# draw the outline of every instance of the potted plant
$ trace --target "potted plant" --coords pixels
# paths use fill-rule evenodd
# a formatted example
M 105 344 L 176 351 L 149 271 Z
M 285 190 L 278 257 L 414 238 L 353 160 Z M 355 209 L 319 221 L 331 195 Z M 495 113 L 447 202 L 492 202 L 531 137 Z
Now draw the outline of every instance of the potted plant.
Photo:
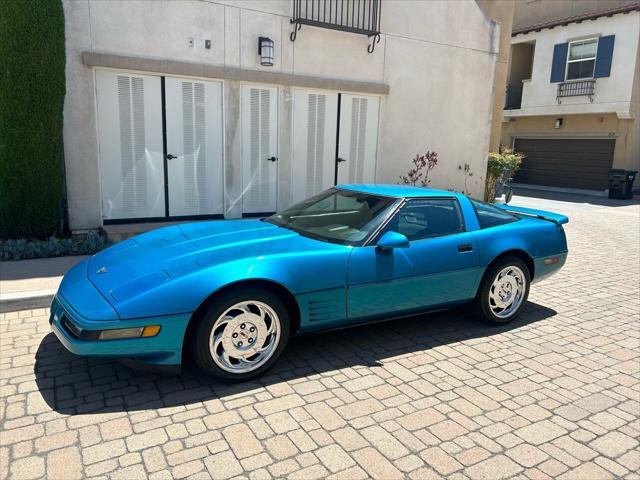
M 510 148 L 503 146 L 499 152 L 490 152 L 489 155 L 487 169 L 485 195 L 485 201 L 489 202 L 493 202 L 496 196 L 496 191 L 498 186 L 508 183 L 513 177 L 521 165 L 524 155 L 520 153 L 515 152 Z

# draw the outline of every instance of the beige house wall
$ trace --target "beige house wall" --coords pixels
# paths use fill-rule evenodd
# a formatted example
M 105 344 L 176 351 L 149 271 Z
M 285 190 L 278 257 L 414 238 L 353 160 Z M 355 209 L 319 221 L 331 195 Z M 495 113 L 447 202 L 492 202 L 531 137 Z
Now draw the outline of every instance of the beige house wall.
M 133 1 L 64 0 L 66 45 L 66 93 L 64 117 L 65 160 L 70 224 L 73 231 L 97 228 L 102 224 L 101 189 L 96 131 L 95 96 L 93 54 L 104 53 L 148 72 L 149 65 L 159 65 L 157 74 L 171 73 L 162 68 L 163 61 L 175 71 L 220 72 L 223 81 L 225 196 L 233 199 L 242 194 L 240 155 L 239 88 L 248 78 L 278 86 L 280 94 L 279 163 L 278 207 L 283 208 L 290 197 L 292 178 L 292 89 L 301 82 L 317 82 L 326 89 L 353 84 L 354 93 L 372 91 L 364 83 L 381 91 L 376 173 L 376 182 L 393 183 L 410 168 L 411 158 L 427 149 L 438 152 L 440 161 L 432 176 L 432 187 L 463 190 L 466 178 L 458 167 L 467 163 L 474 174 L 466 185 L 475 197 L 483 195 L 488 149 L 498 141 L 500 116 L 496 105 L 502 106 L 508 58 L 502 54 L 496 81 L 496 66 L 501 39 L 508 39 L 511 28 L 510 18 L 501 32 L 500 24 L 482 10 L 476 0 L 386 1 L 382 3 L 381 39 L 372 54 L 367 53 L 368 40 L 366 36 L 303 25 L 295 42 L 290 42 L 292 0 L 235 0 Z M 274 67 L 261 67 L 257 53 L 258 36 L 268 36 L 275 41 Z M 497 18 L 513 9 L 512 0 L 502 0 L 491 8 Z M 241 215 L 237 207 L 224 212 L 228 219 Z M 204 40 L 212 40 L 211 50 L 204 49 Z M 188 37 L 194 38 L 194 47 L 188 47 Z
M 490 144 L 490 150 L 495 151 L 499 149 L 502 124 L 502 112 L 509 68 L 511 35 L 515 4 L 514 0 L 476 0 L 478 4 L 487 16 L 500 23 L 501 26 L 499 44 L 499 51 L 496 63 L 495 78 L 493 88 L 493 99 L 491 123 Z

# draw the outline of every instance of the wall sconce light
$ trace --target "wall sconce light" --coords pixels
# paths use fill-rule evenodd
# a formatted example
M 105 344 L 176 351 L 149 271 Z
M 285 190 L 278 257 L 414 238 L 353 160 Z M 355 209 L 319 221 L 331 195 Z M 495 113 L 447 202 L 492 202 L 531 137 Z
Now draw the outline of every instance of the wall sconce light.
M 260 64 L 263 66 L 273 66 L 274 48 L 274 41 L 267 37 L 259 37 L 258 48 L 258 53 L 260 57 Z
M 562 125 L 563 121 L 563 118 L 561 117 L 559 118 L 557 118 L 555 122 L 555 127 L 556 129 L 560 129 Z

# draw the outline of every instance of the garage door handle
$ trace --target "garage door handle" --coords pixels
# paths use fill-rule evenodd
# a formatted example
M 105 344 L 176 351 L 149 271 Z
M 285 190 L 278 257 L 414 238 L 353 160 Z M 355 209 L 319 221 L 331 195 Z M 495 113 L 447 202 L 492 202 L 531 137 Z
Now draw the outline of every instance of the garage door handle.
M 269 161 L 274 162 L 278 161 L 277 160 L 277 157 L 273 156 L 266 159 Z
M 178 158 L 178 157 L 171 154 L 167 154 L 166 158 L 169 160 Z
M 343 158 L 338 157 L 337 160 L 338 163 L 342 162 L 346 162 L 347 160 Z
M 471 244 L 462 244 L 457 246 L 458 250 L 458 251 L 462 253 L 465 252 L 469 252 L 473 250 L 473 248 Z

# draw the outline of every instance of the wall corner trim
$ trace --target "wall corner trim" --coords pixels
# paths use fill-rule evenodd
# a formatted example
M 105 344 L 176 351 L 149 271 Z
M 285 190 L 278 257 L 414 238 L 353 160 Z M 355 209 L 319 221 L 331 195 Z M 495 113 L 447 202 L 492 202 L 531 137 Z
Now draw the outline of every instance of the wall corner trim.
M 122 55 L 104 52 L 93 52 L 85 51 L 81 53 L 83 65 L 90 67 L 100 67 L 156 73 L 160 74 L 234 80 L 309 88 L 315 88 L 348 92 L 386 95 L 391 91 L 388 84 L 372 82 L 366 82 L 326 77 L 290 74 L 284 73 L 219 66 L 203 63 L 196 63 L 157 58 L 152 58 Z

